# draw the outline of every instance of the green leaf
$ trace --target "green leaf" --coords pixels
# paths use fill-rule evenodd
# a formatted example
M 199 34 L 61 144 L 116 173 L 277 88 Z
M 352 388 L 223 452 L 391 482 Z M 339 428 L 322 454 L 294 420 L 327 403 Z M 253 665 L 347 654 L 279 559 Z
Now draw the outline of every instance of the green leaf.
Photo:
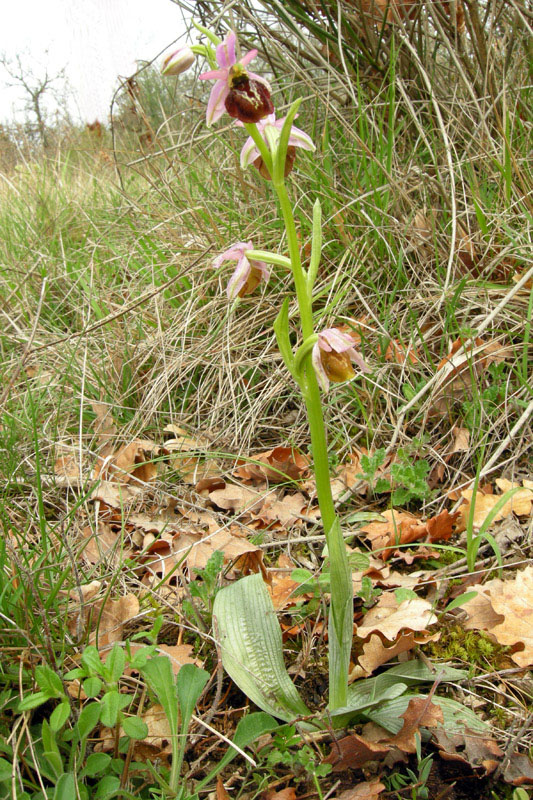
M 478 591 L 471 591 L 462 594 L 457 597 L 448 604 L 442 613 L 450 611 L 465 604 L 478 595 Z
M 289 139 L 292 126 L 302 100 L 302 98 L 299 98 L 293 102 L 285 119 L 280 135 L 274 158 L 272 181 L 276 183 L 283 183 L 286 159 Z
M 148 727 L 145 722 L 137 717 L 124 717 L 122 721 L 122 726 L 125 733 L 128 736 L 132 739 L 136 739 L 143 740 L 148 734 Z
M 64 695 L 64 690 L 62 682 L 58 674 L 46 665 L 40 665 L 35 668 L 35 679 L 41 690 L 48 694 L 49 697 L 58 697 Z
M 109 675 L 111 681 L 116 682 L 122 677 L 125 665 L 125 655 L 123 647 L 117 643 L 115 643 L 105 662 L 105 668 Z
M 153 645 L 149 645 L 137 651 L 136 651 L 132 657 L 128 658 L 128 660 L 132 668 L 139 670 L 146 665 L 147 661 L 153 656 L 156 651 L 156 647 Z
M 276 337 L 278 348 L 283 358 L 285 365 L 294 378 L 294 358 L 289 335 L 289 317 L 288 313 L 289 301 L 286 297 L 274 322 L 273 326 Z
M 179 704 L 181 715 L 181 723 L 182 733 L 185 734 L 187 729 L 196 704 L 209 678 L 209 673 L 193 664 L 184 664 L 179 670 L 176 682 Z
M 287 721 L 301 715 L 307 716 L 311 713 L 301 698 L 285 667 L 283 659 L 282 636 L 271 598 L 260 574 L 253 574 L 219 591 L 215 599 L 213 613 L 221 648 L 223 666 L 236 684 L 255 704 L 268 713 Z
M 111 761 L 111 755 L 104 753 L 93 753 L 88 756 L 85 767 L 82 772 L 82 776 L 94 777 L 107 769 Z
M 109 795 L 111 795 L 117 791 L 120 787 L 120 778 L 112 775 L 107 775 L 100 779 L 97 785 L 96 790 L 93 796 L 94 800 L 101 800 Z M 73 800 L 73 798 L 69 799 Z
M 43 704 L 53 697 L 53 696 L 44 691 L 40 691 L 26 696 L 19 702 L 18 707 L 18 711 L 25 711 L 30 710 L 39 706 Z
M 91 674 L 103 675 L 103 664 L 100 657 L 98 649 L 94 645 L 90 645 L 85 648 L 81 658 L 81 661 Z
M 448 735 L 463 733 L 467 729 L 475 733 L 486 733 L 489 726 L 483 721 L 470 709 L 464 705 L 450 699 L 434 695 L 430 700 L 442 709 L 444 719 L 442 726 Z M 371 709 L 365 714 L 371 720 L 395 735 L 400 731 L 403 725 L 402 715 L 407 709 L 410 700 L 414 698 L 426 698 L 423 694 L 405 694 L 375 709 Z
M 12 774 L 12 766 L 5 758 L 0 758 L 0 781 L 10 781 Z
M 76 796 L 76 783 L 74 775 L 71 773 L 64 773 L 58 779 L 53 796 L 53 800 L 73 800 Z
M 103 682 L 98 676 L 88 677 L 85 681 L 84 679 L 82 686 L 84 691 L 89 698 L 93 698 L 99 696 L 103 686 Z
M 169 658 L 165 656 L 159 656 L 151 658 L 141 670 L 142 675 L 151 690 L 155 695 L 158 701 L 165 711 L 169 724 L 172 736 L 177 736 L 178 732 L 178 706 L 176 694 L 176 688 L 171 664 Z
M 59 731 L 67 721 L 70 715 L 70 704 L 66 699 L 56 707 L 50 716 L 49 722 L 51 729 L 55 732 Z
M 96 727 L 99 721 L 101 711 L 101 707 L 99 703 L 93 702 L 85 706 L 80 713 L 78 720 L 75 727 L 79 737 L 82 740 L 86 738 Z
M 110 690 L 103 695 L 100 705 L 100 720 L 103 725 L 107 727 L 113 727 L 117 724 L 121 701 L 120 693 L 116 690 Z
M 235 733 L 233 741 L 238 747 L 242 749 L 252 743 L 265 734 L 273 731 L 280 727 L 274 718 L 263 712 L 254 712 L 241 719 L 238 724 Z M 217 765 L 213 771 L 196 785 L 196 791 L 198 791 L 204 786 L 210 783 L 216 775 L 230 763 L 239 753 L 233 748 L 229 748 Z

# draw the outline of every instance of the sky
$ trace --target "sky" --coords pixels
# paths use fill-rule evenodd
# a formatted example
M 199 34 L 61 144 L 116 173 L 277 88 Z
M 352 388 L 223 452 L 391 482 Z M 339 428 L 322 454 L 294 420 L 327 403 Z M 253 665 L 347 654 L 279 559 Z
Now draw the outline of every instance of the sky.
M 74 119 L 86 122 L 107 121 L 112 94 L 117 85 L 117 75 L 128 76 L 136 70 L 136 60 L 151 60 L 162 50 L 171 51 L 173 41 L 183 35 L 185 28 L 180 7 L 169 0 L 13 0 L 0 0 L 0 55 L 12 61 L 18 54 L 24 67 L 38 77 L 44 76 L 46 68 L 52 77 L 64 69 L 69 85 L 68 111 Z M 0 64 L 0 122 L 24 121 L 24 91 L 7 85 L 13 82 Z M 59 79 L 54 85 L 60 96 L 65 96 L 65 83 Z

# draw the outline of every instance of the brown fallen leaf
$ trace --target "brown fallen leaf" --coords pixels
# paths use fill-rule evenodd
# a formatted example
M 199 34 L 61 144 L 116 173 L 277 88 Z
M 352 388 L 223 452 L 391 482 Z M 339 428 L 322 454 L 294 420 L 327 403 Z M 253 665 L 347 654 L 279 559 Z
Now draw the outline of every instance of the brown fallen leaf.
M 358 666 L 350 672 L 349 680 L 352 681 L 362 677 L 367 677 L 373 673 L 375 669 L 389 661 L 396 656 L 402 653 L 407 652 L 416 646 L 440 639 L 440 633 L 432 634 L 416 634 L 413 632 L 409 632 L 400 634 L 392 646 L 386 647 L 381 638 L 378 634 L 372 634 L 369 639 L 363 645 L 363 652 L 358 659 Z
M 98 445 L 106 447 L 110 445 L 110 440 L 117 435 L 117 430 L 114 422 L 110 405 L 108 404 L 96 401 L 89 402 L 96 417 L 92 424 L 97 440 Z M 100 451 L 100 456 L 108 454 Z
M 462 607 L 468 618 L 464 625 L 465 629 L 485 629 L 499 644 L 514 647 L 510 657 L 521 667 L 533 666 L 533 566 L 528 566 L 510 580 L 493 579 L 480 588 L 478 595 Z
M 401 716 L 404 721 L 403 726 L 397 735 L 388 740 L 388 744 L 401 750 L 407 753 L 416 753 L 416 736 L 419 732 L 420 727 L 429 728 L 435 728 L 444 721 L 442 709 L 438 706 L 432 703 L 430 699 L 421 697 L 411 699 L 405 712 Z
M 472 503 L 474 503 L 473 527 L 478 530 L 499 501 L 502 495 L 488 494 L 478 491 L 475 496 L 471 489 L 460 492 L 466 502 L 460 507 L 460 529 L 465 530 L 470 516 Z M 518 516 L 529 516 L 532 510 L 533 500 L 533 489 L 524 484 L 514 496 L 510 498 L 496 514 L 493 520 L 494 523 L 503 519 L 513 513 Z M 503 494 L 510 489 L 517 488 L 521 485 L 502 479 L 497 479 L 496 484 L 501 490 Z
M 395 363 L 403 366 L 408 360 L 411 364 L 415 364 L 419 361 L 417 351 L 410 345 L 406 346 L 396 339 L 391 339 L 388 345 L 384 355 L 386 361 Z M 380 349 L 378 345 L 378 354 L 380 354 Z
M 365 782 L 358 784 L 352 789 L 347 790 L 340 795 L 341 800 L 377 800 L 378 796 L 386 789 L 386 785 L 377 780 Z
M 296 793 L 294 787 L 287 787 L 277 792 L 274 788 L 266 792 L 265 800 L 296 800 Z
M 337 741 L 332 745 L 331 750 L 327 757 L 323 759 L 323 763 L 332 764 L 332 772 L 339 772 L 348 769 L 359 769 L 369 761 L 378 761 L 389 752 L 389 745 L 370 742 L 363 737 L 354 733 Z
M 372 522 L 364 526 L 359 530 L 370 540 L 373 551 L 380 551 L 380 558 L 386 560 L 393 554 L 396 547 L 418 541 L 426 540 L 431 543 L 439 541 L 446 541 L 452 536 L 454 524 L 458 518 L 458 513 L 451 514 L 445 509 L 437 515 L 424 521 L 409 512 L 392 509 L 386 509 L 382 515 L 387 522 Z
M 399 604 L 394 593 L 385 593 L 380 596 L 376 605 L 368 611 L 364 618 L 364 624 L 357 627 L 357 637 L 365 639 L 373 633 L 378 632 L 390 641 L 395 641 L 400 630 L 417 631 L 425 631 L 429 625 L 435 624 L 438 620 L 432 609 L 431 603 L 421 598 L 408 599 Z
M 466 730 L 462 733 L 450 734 L 441 728 L 434 731 L 433 736 L 441 755 L 444 760 L 456 761 L 470 765 L 475 770 L 479 777 L 484 777 L 491 774 L 497 767 L 501 758 L 504 754 L 495 741 L 491 739 L 482 738 L 479 734 Z
M 451 454 L 458 452 L 468 452 L 470 445 L 469 443 L 470 439 L 470 429 L 454 426 L 452 431 L 454 439 L 453 446 L 451 450 Z
M 248 462 L 235 469 L 233 474 L 243 480 L 262 483 L 266 480 L 272 483 L 283 483 L 290 479 L 299 481 L 309 470 L 309 459 L 295 448 L 279 446 L 273 449 L 253 456 L 253 462 Z
M 512 785 L 517 786 L 533 785 L 533 760 L 527 754 L 519 753 L 514 753 L 511 757 L 507 766 L 504 772 L 504 780 Z
M 386 786 L 378 780 L 374 781 L 359 783 L 351 788 L 343 791 L 336 800 L 378 800 L 379 794 L 385 790 Z
M 258 512 L 254 516 L 265 523 L 269 527 L 276 524 L 280 527 L 286 528 L 298 524 L 303 524 L 301 516 L 306 516 L 309 503 L 302 493 L 298 492 L 293 494 L 287 492 L 281 499 L 274 493 L 269 494 Z
M 221 509 L 239 513 L 246 511 L 252 512 L 259 511 L 264 502 L 264 498 L 259 491 L 253 490 L 246 487 L 233 484 L 227 484 L 224 488 L 210 491 L 208 496 L 213 505 Z
M 136 439 L 120 448 L 115 455 L 104 458 L 98 458 L 94 473 L 94 478 L 108 479 L 119 483 L 126 484 L 133 478 L 145 483 L 153 482 L 157 476 L 157 464 L 152 461 L 153 457 L 158 455 L 159 448 L 155 443 L 149 440 Z
M 124 639 L 124 625 L 138 615 L 140 606 L 139 601 L 135 595 L 130 593 L 121 597 L 117 600 L 107 599 L 100 608 L 93 606 L 92 621 L 93 625 L 97 626 L 96 630 L 90 634 L 89 643 L 96 644 L 100 648 Z

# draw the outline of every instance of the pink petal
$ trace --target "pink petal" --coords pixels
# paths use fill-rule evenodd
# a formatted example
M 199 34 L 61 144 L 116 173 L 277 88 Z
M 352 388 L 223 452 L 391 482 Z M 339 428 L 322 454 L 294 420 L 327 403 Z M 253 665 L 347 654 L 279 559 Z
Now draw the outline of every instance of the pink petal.
M 288 143 L 288 144 L 295 147 L 299 147 L 303 149 L 313 151 L 315 150 L 315 146 L 308 134 L 307 134 L 298 128 L 292 125 Z
M 236 297 L 246 282 L 251 270 L 251 265 L 247 258 L 243 255 L 236 268 L 227 286 L 227 294 L 229 299 L 232 300 Z
M 241 58 L 239 63 L 244 66 L 248 65 L 257 55 L 258 54 L 258 50 L 257 49 L 253 49 L 249 51 Z
M 209 99 L 206 112 L 206 122 L 208 127 L 218 120 L 225 112 L 224 102 L 229 92 L 229 87 L 225 81 L 220 80 L 216 82 L 212 88 Z
M 228 249 L 217 257 L 215 259 L 212 266 L 217 270 L 221 265 L 222 263 L 228 260 L 239 260 L 244 257 L 245 250 L 253 249 L 251 242 L 237 242 Z
M 319 333 L 319 343 L 320 348 L 327 352 L 333 350 L 338 353 L 346 352 L 354 347 L 354 341 L 349 335 L 342 332 L 335 328 L 327 329 Z
M 319 341 L 313 346 L 312 353 L 312 363 L 319 385 L 326 394 L 329 389 L 329 380 L 322 364 L 320 353 Z
M 227 68 L 235 64 L 236 60 L 235 52 L 236 34 L 231 30 L 226 36 L 224 40 L 216 49 L 216 60 L 220 67 Z
M 250 136 L 246 141 L 241 151 L 240 156 L 240 165 L 242 169 L 246 169 L 250 164 L 254 162 L 256 158 L 260 155 L 259 151 L 255 145 L 254 140 Z
M 222 81 L 227 81 L 228 77 L 228 69 L 212 69 L 211 72 L 204 72 L 200 75 L 198 75 L 201 81 L 215 81 L 213 80 Z

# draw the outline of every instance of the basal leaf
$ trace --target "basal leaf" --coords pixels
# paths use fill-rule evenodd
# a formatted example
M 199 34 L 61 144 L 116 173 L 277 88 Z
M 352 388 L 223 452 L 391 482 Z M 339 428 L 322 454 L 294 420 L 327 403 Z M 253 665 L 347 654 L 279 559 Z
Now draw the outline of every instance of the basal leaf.
M 217 625 L 216 632 L 220 641 L 223 665 L 232 679 L 255 704 L 268 713 L 285 721 L 291 721 L 294 717 L 311 713 L 301 698 L 285 667 L 283 656 L 281 632 L 271 598 L 260 574 L 255 574 L 246 577 L 218 592 L 215 599 L 213 615 Z

